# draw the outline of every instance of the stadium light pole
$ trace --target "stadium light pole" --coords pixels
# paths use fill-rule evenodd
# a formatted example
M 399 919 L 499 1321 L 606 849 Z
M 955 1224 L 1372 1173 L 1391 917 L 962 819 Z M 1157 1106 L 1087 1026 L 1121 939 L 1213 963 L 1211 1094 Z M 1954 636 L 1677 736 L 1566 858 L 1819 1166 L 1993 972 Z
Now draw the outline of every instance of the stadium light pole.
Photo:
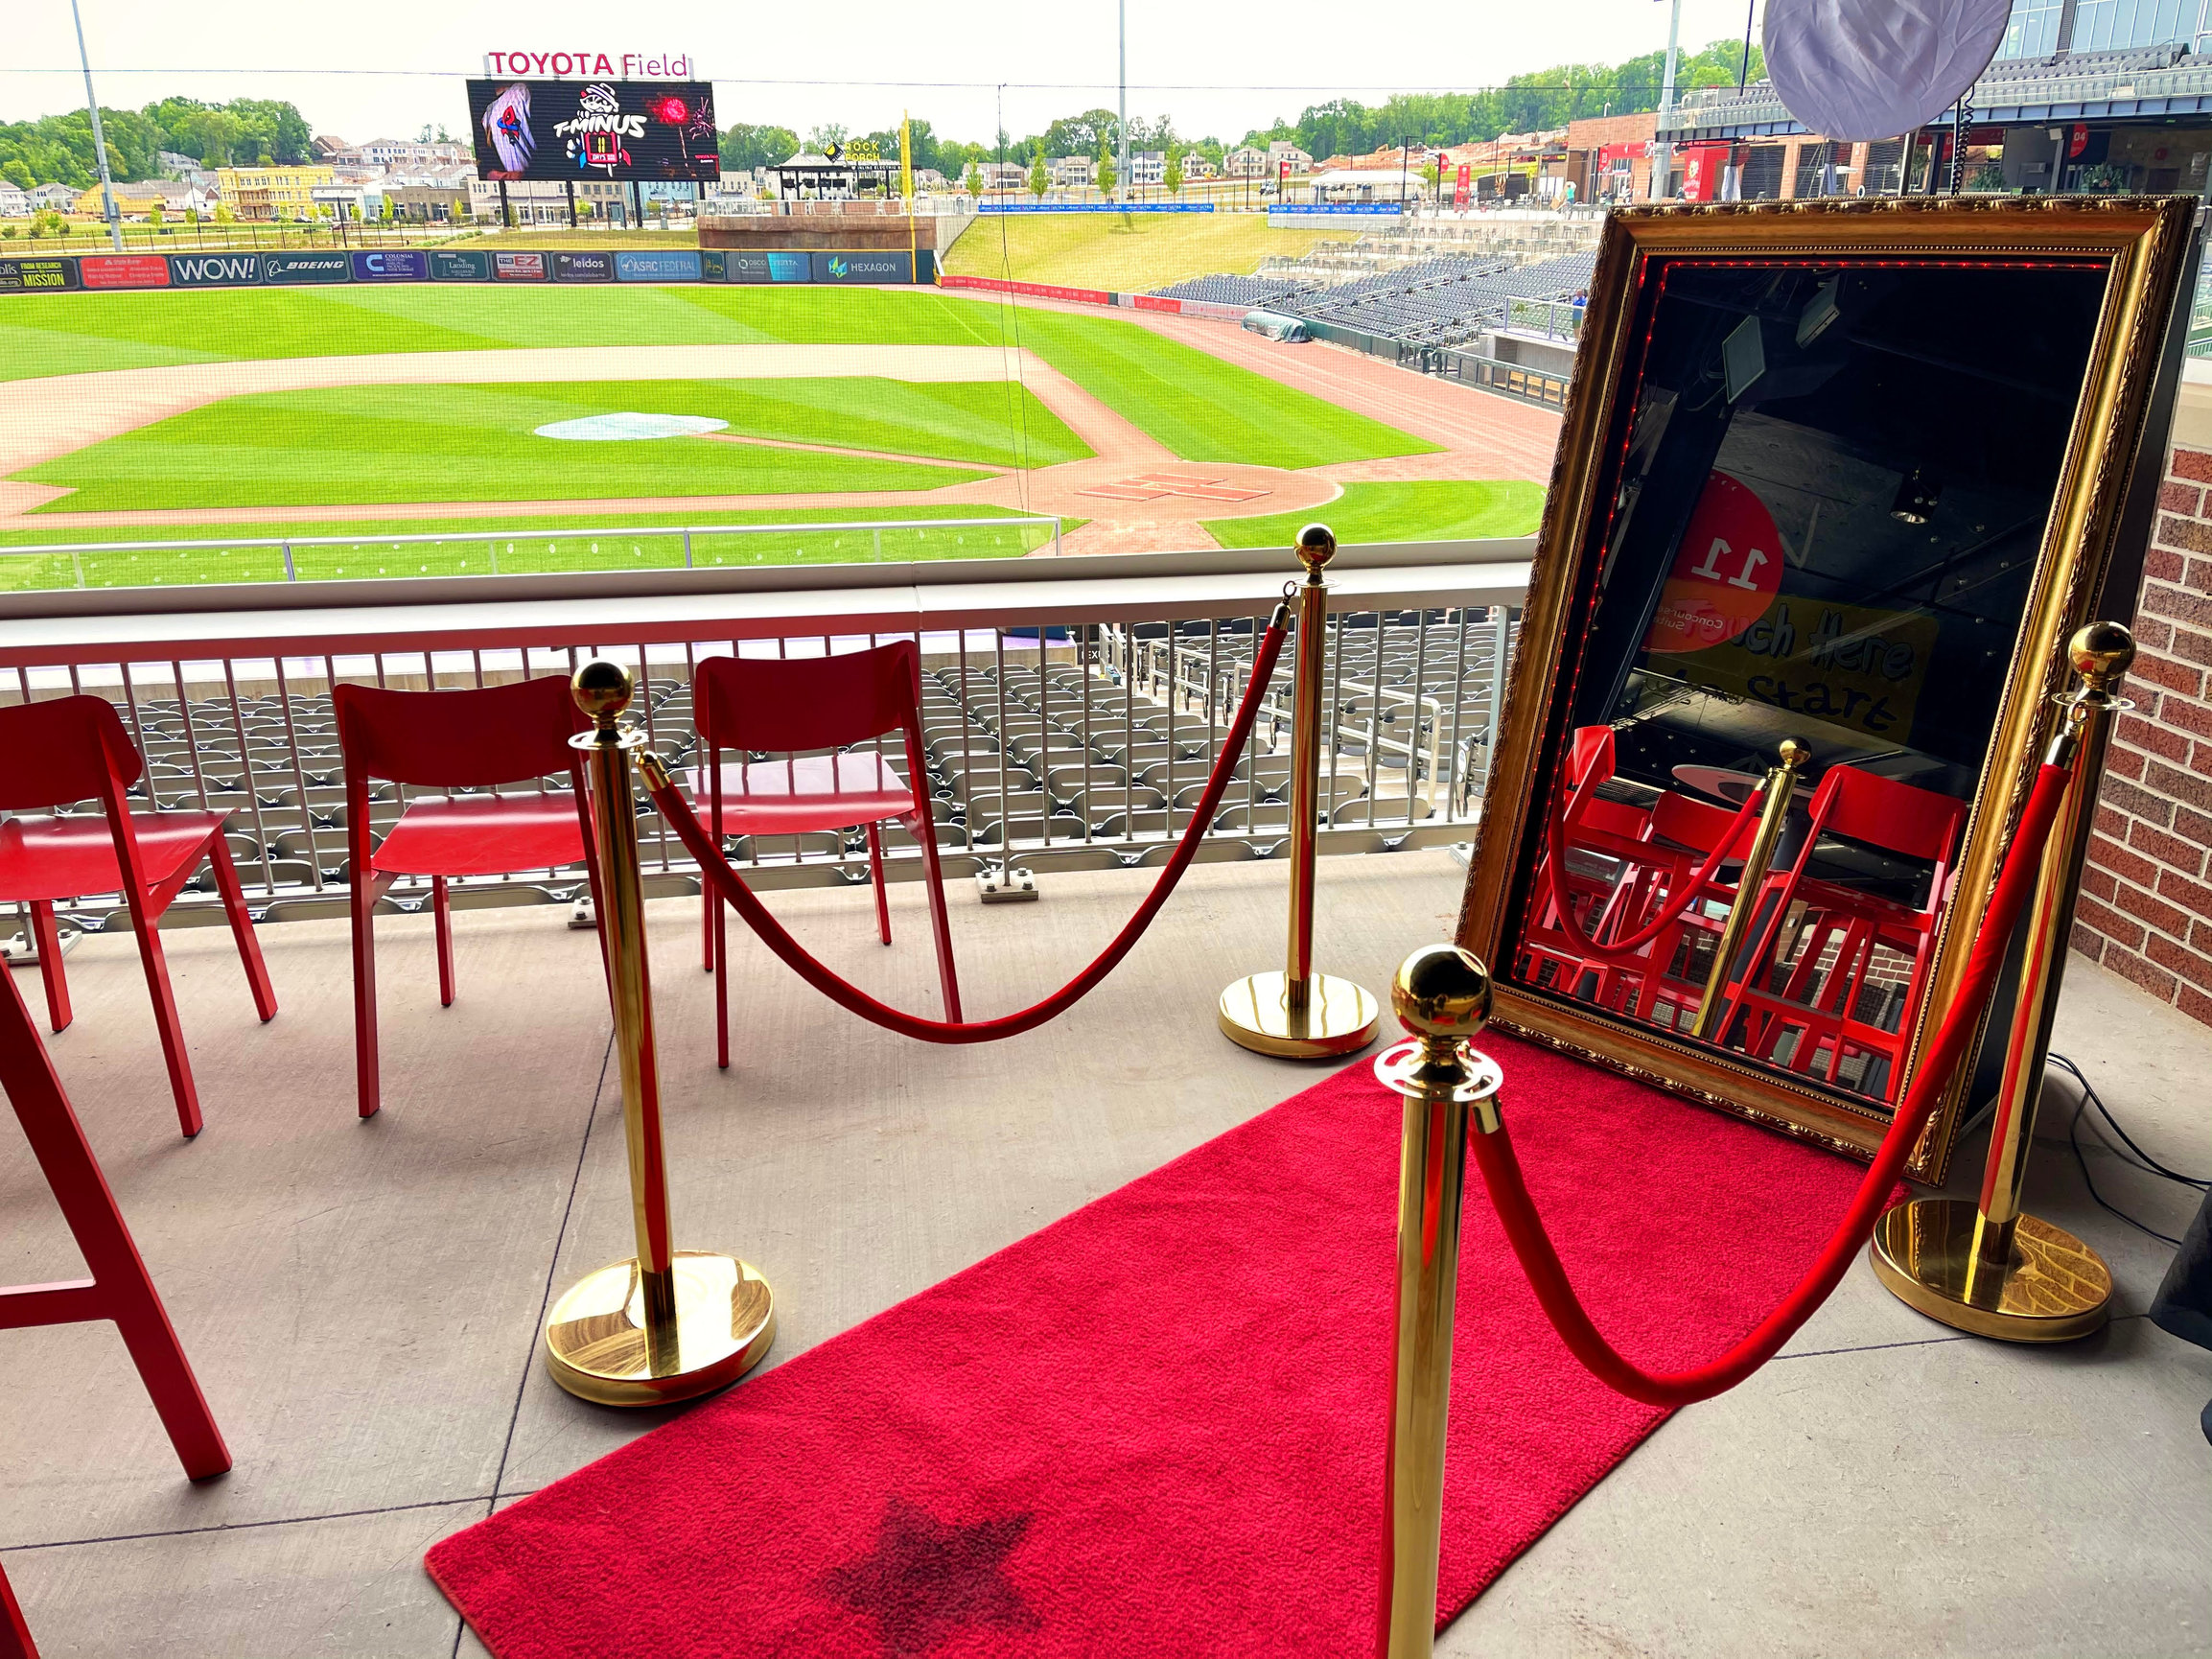
M 83 73 L 95 156 L 102 184 L 105 213 L 114 251 L 123 252 L 119 215 L 113 192 L 112 180 L 105 148 L 104 132 L 95 94 L 78 0 L 71 0 L 73 21 L 75 25 Z
M 1126 17 L 1127 0 L 1117 0 L 1117 10 L 1119 35 L 1119 101 L 1117 124 L 1117 191 L 1126 202 L 1130 180 L 1127 109 L 1127 26 Z
M 1672 0 L 1668 44 L 1665 60 L 1661 100 L 1652 152 L 1651 199 L 1660 199 L 1670 194 L 1672 144 L 1658 134 L 1666 130 L 1674 107 L 1679 33 L 1683 0 Z

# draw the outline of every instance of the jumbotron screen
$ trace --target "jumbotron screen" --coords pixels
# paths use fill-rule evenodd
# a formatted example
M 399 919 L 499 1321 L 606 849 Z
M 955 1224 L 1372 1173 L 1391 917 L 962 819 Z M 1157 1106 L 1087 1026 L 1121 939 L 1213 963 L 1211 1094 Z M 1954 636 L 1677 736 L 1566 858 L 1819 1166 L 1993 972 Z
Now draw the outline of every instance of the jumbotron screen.
M 478 176 L 488 180 L 607 179 L 612 180 L 715 180 L 720 163 L 710 82 L 662 82 L 470 80 L 467 90 Z

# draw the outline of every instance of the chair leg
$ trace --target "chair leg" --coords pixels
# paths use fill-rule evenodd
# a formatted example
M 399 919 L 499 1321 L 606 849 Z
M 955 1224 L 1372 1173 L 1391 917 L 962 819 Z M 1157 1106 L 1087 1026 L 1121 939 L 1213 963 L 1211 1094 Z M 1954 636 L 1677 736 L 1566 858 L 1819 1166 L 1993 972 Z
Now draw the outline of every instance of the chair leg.
M 717 1067 L 727 1069 L 730 1063 L 730 1039 L 728 1014 L 728 945 L 726 904 L 717 896 L 710 896 L 712 970 L 715 981 L 714 1015 L 716 1030 Z
M 879 828 L 876 823 L 872 822 L 866 826 L 872 883 L 873 887 L 880 942 L 887 946 L 893 942 Z
M 219 835 L 210 842 L 210 861 L 259 1016 L 266 1024 L 279 1009 L 235 866 L 223 839 Z
M 157 921 L 149 915 L 145 894 L 127 894 L 133 928 L 137 935 L 141 958 L 182 1133 L 188 1137 L 196 1136 L 204 1125 L 160 941 Z
M 441 1006 L 451 1006 L 454 999 L 455 984 L 451 926 L 450 900 L 448 878 L 433 876 L 432 886 L 433 921 L 439 980 Z
M 702 880 L 702 950 L 703 971 L 712 972 L 716 962 L 714 916 L 718 901 L 711 889 Z
M 67 1028 L 73 1019 L 53 902 L 44 900 L 30 901 L 30 929 L 34 945 L 38 956 L 52 1031 L 58 1034 Z
M 922 838 L 925 880 L 946 1019 L 957 1023 L 963 1019 L 949 924 L 948 909 L 932 824 L 925 822 L 918 827 L 917 833 Z
M 38 1659 L 30 1630 L 11 1587 L 4 1575 L 0 1573 L 0 1659 Z
M 358 1112 L 364 1119 L 375 1114 L 382 1105 L 377 1016 L 376 969 L 373 925 L 377 891 L 374 876 L 363 867 L 365 860 L 358 860 L 350 899 L 353 970 Z

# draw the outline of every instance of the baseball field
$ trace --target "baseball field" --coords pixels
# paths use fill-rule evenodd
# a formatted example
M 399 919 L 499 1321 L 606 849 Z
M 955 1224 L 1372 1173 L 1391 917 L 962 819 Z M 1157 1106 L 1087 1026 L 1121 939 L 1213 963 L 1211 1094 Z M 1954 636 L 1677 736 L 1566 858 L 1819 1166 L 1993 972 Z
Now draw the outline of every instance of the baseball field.
M 1533 527 L 1556 417 L 1323 347 L 1279 345 L 1216 322 L 905 290 L 708 287 L 507 289 L 428 285 L 378 289 L 103 292 L 0 297 L 0 549 L 158 541 L 208 546 L 0 557 L 0 587 L 283 579 L 284 550 L 243 543 L 335 536 L 341 545 L 291 549 L 299 576 L 484 570 L 569 569 L 685 563 L 685 528 L 775 526 L 773 533 L 692 536 L 692 563 L 1019 555 L 1050 548 L 1050 524 L 990 527 L 972 521 L 1059 519 L 1065 551 L 1267 546 L 1318 516 L 1350 541 L 1524 533 Z

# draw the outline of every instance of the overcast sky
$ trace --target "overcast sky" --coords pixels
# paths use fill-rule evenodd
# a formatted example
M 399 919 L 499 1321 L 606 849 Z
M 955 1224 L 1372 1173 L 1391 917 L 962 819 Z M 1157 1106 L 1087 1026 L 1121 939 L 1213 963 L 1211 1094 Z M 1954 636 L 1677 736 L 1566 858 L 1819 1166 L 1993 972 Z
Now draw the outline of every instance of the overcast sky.
M 951 138 L 990 140 L 1002 82 L 1006 124 L 1015 134 L 1037 130 L 1055 115 L 1114 105 L 1116 15 L 1113 5 L 1007 0 L 733 7 L 721 0 L 664 0 L 631 10 L 594 0 L 535 0 L 526 7 L 470 0 L 361 8 L 227 0 L 80 0 L 101 103 L 134 107 L 174 93 L 212 100 L 246 95 L 291 100 L 318 130 L 361 141 L 441 122 L 457 137 L 467 124 L 460 80 L 480 72 L 485 51 L 687 52 L 717 85 L 720 121 L 774 122 L 801 131 L 827 120 L 859 130 L 895 124 L 903 106 Z M 1320 0 L 1280 0 L 1266 8 L 1128 0 L 1129 112 L 1173 115 L 1180 134 L 1230 138 L 1334 96 L 1377 103 L 1393 90 L 1471 89 L 1562 61 L 1611 61 L 1665 46 L 1668 8 L 1655 0 L 1582 0 L 1437 7 L 1427 30 L 1418 5 L 1366 12 Z M 83 94 L 67 0 L 12 0 L 0 51 L 0 118 L 16 119 L 81 107 Z M 1744 0 L 1684 0 L 1685 49 L 1744 31 Z

